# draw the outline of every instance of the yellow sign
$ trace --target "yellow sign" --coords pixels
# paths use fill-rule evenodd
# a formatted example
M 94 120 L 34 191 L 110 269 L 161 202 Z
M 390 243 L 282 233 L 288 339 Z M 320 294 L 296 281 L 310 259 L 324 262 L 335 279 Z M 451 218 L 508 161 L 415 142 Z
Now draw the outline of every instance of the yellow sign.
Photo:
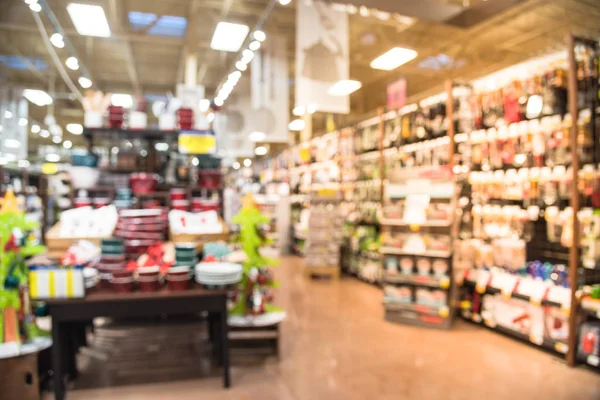
M 45 163 L 43 164 L 42 165 L 41 172 L 44 174 L 51 175 L 57 173 L 58 169 L 57 165 L 54 163 Z
M 210 154 L 214 153 L 216 146 L 216 139 L 214 133 L 209 131 L 182 131 L 178 137 L 179 152 L 183 154 Z

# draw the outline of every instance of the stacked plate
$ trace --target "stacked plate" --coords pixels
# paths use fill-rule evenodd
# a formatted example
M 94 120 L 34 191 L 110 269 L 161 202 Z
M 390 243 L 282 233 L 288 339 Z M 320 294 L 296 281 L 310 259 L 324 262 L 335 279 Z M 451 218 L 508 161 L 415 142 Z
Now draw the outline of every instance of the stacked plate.
M 89 289 L 95 286 L 98 282 L 100 278 L 98 271 L 94 268 L 90 268 L 86 267 L 87 268 L 83 268 L 83 272 L 84 282 L 85 288 Z
M 224 262 L 201 262 L 196 265 L 195 270 L 195 281 L 208 287 L 223 287 L 233 285 L 239 282 L 242 278 L 242 266 L 239 264 Z

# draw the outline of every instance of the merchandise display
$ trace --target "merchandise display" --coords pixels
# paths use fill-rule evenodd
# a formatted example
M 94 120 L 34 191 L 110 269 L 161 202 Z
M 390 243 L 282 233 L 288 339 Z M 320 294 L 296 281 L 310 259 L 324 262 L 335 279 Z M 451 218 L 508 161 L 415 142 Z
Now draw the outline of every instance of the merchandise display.
M 600 4 L 590 0 L 540 1 L 370 1 L 289 0 L 177 1 L 165 8 L 161 2 L 68 2 L 25 0 L 5 7 L 0 32 L 6 33 L 0 90 L 0 400 L 72 397 L 174 397 L 250 397 L 263 392 L 274 398 L 336 399 L 380 397 L 433 398 L 505 397 L 596 398 L 600 368 L 600 31 Z M 397 378 L 391 365 L 399 360 L 404 376 L 419 376 L 420 382 Z M 476 380 L 456 377 L 464 369 L 477 371 Z M 357 338 L 366 336 L 375 350 L 366 351 Z M 227 392 L 214 391 L 216 373 Z

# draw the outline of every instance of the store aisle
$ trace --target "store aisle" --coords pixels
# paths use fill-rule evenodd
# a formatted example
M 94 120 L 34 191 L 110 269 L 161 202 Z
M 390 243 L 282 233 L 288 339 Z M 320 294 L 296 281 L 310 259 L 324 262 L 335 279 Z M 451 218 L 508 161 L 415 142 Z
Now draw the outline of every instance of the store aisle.
M 554 399 L 600 399 L 600 375 L 581 368 L 569 369 L 560 359 L 531 347 L 464 322 L 458 321 L 450 332 L 396 325 L 382 321 L 381 290 L 350 278 L 335 282 L 323 280 L 308 281 L 303 276 L 301 258 L 287 257 L 275 271 L 281 285 L 276 297 L 276 303 L 285 307 L 289 316 L 282 328 L 281 361 L 270 360 L 263 366 L 241 366 L 234 363 L 232 390 L 222 390 L 219 376 L 195 380 L 71 392 L 68 397 L 75 400 L 114 399 L 207 399 L 274 400 L 435 399 Z

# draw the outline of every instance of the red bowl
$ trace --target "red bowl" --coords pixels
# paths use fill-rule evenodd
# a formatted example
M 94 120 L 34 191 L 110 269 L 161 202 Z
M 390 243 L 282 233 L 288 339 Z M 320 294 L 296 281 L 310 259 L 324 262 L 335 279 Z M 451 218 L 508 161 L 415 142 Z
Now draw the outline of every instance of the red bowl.
M 187 192 L 185 189 L 175 188 L 170 190 L 170 198 L 172 201 L 175 200 L 186 200 L 187 198 Z
M 114 235 L 117 237 L 134 240 L 147 240 L 160 241 L 164 239 L 164 235 L 159 232 L 135 232 L 115 230 Z
M 200 187 L 207 188 L 215 189 L 220 187 L 221 181 L 221 174 L 220 170 L 216 169 L 204 169 L 199 171 L 199 183 Z
M 130 185 L 133 193 L 138 194 L 145 194 L 154 192 L 158 183 L 159 178 L 157 174 L 150 174 L 141 172 L 143 173 L 134 173 L 130 175 Z

